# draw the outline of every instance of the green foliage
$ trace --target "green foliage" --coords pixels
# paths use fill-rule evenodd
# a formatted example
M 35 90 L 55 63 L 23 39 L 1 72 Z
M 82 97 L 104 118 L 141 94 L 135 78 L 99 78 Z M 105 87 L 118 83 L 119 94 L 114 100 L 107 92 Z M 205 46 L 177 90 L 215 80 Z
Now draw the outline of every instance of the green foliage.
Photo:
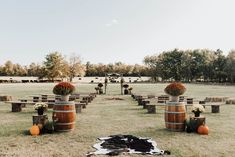
M 18 64 L 15 64 L 10 61 L 6 61 L 4 65 L 0 65 L 0 76 L 36 76 L 40 78 L 47 78 L 50 80 L 69 78 L 71 82 L 73 78 L 77 76 L 104 76 L 108 73 L 120 73 L 124 76 L 151 76 L 153 81 L 179 81 L 192 82 L 196 81 L 215 82 L 228 82 L 235 83 L 235 51 L 232 49 L 226 57 L 220 49 L 215 51 L 206 49 L 182 50 L 176 49 L 169 51 L 165 51 L 157 55 L 147 56 L 144 59 L 144 65 L 134 64 L 136 65 L 129 65 L 119 62 L 112 64 L 92 64 L 88 61 L 85 66 L 82 64 L 79 56 L 75 54 L 71 55 L 68 61 L 58 52 L 53 52 L 46 55 L 43 65 L 32 63 L 28 66 L 22 66 Z
M 75 55 L 77 54 L 73 54 L 70 56 L 69 63 L 69 70 L 68 74 L 70 79 L 70 82 L 72 82 L 72 80 L 74 77 L 80 75 L 78 76 L 83 76 L 85 72 L 85 66 L 82 65 L 81 62 L 80 56 Z
M 190 82 L 199 80 L 204 81 L 221 82 L 225 82 L 229 80 L 230 82 L 234 81 L 235 71 L 232 75 L 230 73 L 235 65 L 235 61 L 234 57 L 227 56 L 227 57 L 224 56 L 222 51 L 218 49 L 218 50 L 214 51 L 206 49 L 184 50 L 186 51 L 175 49 L 171 51 L 162 52 L 160 55 L 147 56 L 144 58 L 144 62 L 151 70 L 151 76 L 156 80 L 157 77 L 161 77 L 163 80 L 186 81 Z
M 48 54 L 45 59 L 44 64 L 46 71 L 46 75 L 48 79 L 54 80 L 56 78 L 61 78 L 65 73 L 64 69 L 65 65 L 65 63 L 64 59 L 61 54 L 57 52 L 53 52 L 53 53 Z
M 229 82 L 230 82 L 234 83 L 235 81 L 235 50 L 231 50 L 233 51 L 230 51 L 227 57 L 227 60 L 225 70 L 227 74 Z
M 110 73 L 120 73 L 124 75 L 122 76 L 147 76 L 148 74 L 148 68 L 145 66 L 136 64 L 134 65 L 128 65 L 121 62 L 118 62 L 114 64 L 108 64 L 106 65 L 101 63 L 97 64 L 92 64 L 89 62 L 87 62 L 86 65 L 86 76 L 105 76 L 105 74 Z

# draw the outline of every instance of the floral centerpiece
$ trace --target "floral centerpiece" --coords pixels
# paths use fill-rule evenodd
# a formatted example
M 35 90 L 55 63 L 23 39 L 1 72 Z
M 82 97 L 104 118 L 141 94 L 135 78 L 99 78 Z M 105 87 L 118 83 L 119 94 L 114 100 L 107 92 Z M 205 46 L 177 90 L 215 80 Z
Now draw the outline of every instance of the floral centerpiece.
M 99 93 L 99 94 L 103 94 L 103 88 L 102 90 L 103 84 L 104 83 L 98 83 Z
M 130 86 L 128 84 L 124 84 L 123 86 L 124 88 L 128 88 Z
M 75 85 L 74 87 L 71 83 L 67 82 L 62 82 L 58 83 L 58 84 L 54 86 L 53 91 L 53 93 L 57 95 L 61 95 L 61 99 L 65 101 L 67 101 L 69 97 L 69 95 L 73 93 L 75 90 Z
M 103 83 L 98 83 L 98 87 L 102 88 L 103 87 Z
M 199 117 L 201 115 L 199 114 L 205 111 L 205 110 L 203 106 L 199 104 L 194 104 L 192 107 L 191 112 L 193 112 L 195 116 L 195 117 Z
M 124 89 L 125 87 L 124 91 L 124 94 L 127 95 L 129 93 L 128 90 L 129 85 L 125 83 L 126 84 L 123 84 Z
M 39 115 L 43 115 L 44 111 L 48 108 L 48 105 L 47 104 L 42 102 L 39 102 L 34 105 L 34 109 L 37 110 L 38 114 Z
M 165 88 L 164 92 L 165 90 L 165 93 L 171 96 L 171 101 L 178 101 L 178 97 L 183 94 L 184 94 L 184 93 L 186 90 L 185 86 L 181 83 L 179 82 L 175 82 L 170 84 Z

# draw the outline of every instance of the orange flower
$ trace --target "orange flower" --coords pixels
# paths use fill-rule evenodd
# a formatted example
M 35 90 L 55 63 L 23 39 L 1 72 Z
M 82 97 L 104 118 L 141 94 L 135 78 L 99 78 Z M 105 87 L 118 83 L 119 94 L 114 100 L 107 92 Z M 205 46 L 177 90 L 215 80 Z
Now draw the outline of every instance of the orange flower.
M 61 82 L 57 84 L 53 89 L 53 93 L 57 95 L 68 95 L 74 92 L 75 90 L 75 88 L 71 83 L 67 82 Z
M 172 96 L 178 96 L 184 94 L 184 93 L 186 90 L 185 86 L 181 83 L 177 82 L 176 82 L 169 84 L 165 89 L 164 91 L 166 91 L 164 92 Z

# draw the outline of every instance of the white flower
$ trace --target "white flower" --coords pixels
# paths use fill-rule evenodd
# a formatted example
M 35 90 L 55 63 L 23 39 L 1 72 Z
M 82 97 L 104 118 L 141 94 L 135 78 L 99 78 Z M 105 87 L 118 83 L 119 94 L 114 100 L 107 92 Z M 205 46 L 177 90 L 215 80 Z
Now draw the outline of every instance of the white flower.
M 198 104 L 193 104 L 191 111 L 192 112 L 200 112 L 200 113 L 205 111 L 204 107 L 202 105 Z
M 49 106 L 47 104 L 42 102 L 39 102 L 34 105 L 34 109 L 37 110 L 40 108 L 47 108 Z

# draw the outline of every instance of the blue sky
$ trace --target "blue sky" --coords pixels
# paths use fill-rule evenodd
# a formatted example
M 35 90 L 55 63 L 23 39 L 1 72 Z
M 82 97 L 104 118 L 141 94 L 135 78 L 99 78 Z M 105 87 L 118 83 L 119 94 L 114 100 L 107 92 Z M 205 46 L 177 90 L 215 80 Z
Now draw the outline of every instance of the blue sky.
M 129 64 L 142 63 L 144 56 L 162 52 L 164 50 L 170 50 L 175 48 L 186 49 L 203 48 L 216 49 L 220 48 L 226 53 L 231 49 L 235 48 L 233 36 L 235 38 L 235 12 L 233 0 L 39 0 L 0 0 L 0 66 L 7 60 L 11 60 L 15 63 L 19 63 L 23 65 L 27 65 L 32 62 L 41 63 L 47 54 L 54 51 L 61 52 L 63 55 L 68 56 L 73 53 L 79 54 L 83 60 L 84 63 L 88 61 L 92 63 L 111 63 L 121 61 Z

